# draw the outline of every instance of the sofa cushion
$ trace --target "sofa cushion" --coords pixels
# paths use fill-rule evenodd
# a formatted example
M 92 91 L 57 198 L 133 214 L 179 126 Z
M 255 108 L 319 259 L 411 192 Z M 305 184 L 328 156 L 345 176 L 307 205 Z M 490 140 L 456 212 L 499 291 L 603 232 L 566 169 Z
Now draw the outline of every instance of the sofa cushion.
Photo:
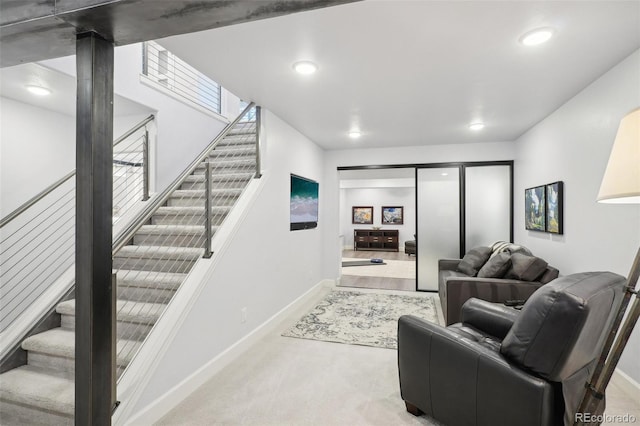
M 559 274 L 559 270 L 551 266 L 547 266 L 546 270 L 545 271 L 542 276 L 538 278 L 538 282 L 539 281 L 544 284 L 548 283 L 557 278 L 558 278 Z
M 543 275 L 546 270 L 548 263 L 542 259 L 532 256 L 528 256 L 517 253 L 511 255 L 511 266 L 504 278 L 523 280 L 521 281 L 536 281 L 536 279 Z
M 511 255 L 506 252 L 502 252 L 494 256 L 489 259 L 482 267 L 478 272 L 477 276 L 483 278 L 502 278 L 511 267 Z
M 472 277 L 477 275 L 478 271 L 485 263 L 489 258 L 491 254 L 491 247 L 477 247 L 470 250 L 465 255 L 458 265 L 458 271 L 462 272 Z

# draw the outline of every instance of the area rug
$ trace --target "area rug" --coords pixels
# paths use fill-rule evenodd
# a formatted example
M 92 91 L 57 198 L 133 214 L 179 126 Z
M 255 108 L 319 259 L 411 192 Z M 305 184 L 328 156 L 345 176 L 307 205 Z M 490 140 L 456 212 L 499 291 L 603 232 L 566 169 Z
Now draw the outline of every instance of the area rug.
M 435 296 L 430 294 L 416 295 L 403 295 L 337 290 L 333 290 L 293 327 L 283 333 L 282 336 L 377 347 L 393 349 L 397 349 L 397 322 L 400 316 L 407 314 L 413 315 L 434 323 L 438 323 L 438 317 Z

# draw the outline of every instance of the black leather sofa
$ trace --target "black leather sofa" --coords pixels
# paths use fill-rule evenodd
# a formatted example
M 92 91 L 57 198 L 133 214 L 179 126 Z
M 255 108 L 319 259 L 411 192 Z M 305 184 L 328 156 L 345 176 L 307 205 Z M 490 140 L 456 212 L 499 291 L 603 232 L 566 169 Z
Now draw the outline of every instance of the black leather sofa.
M 623 296 L 625 278 L 609 272 L 596 272 L 571 275 L 559 278 L 537 290 L 520 310 L 471 298 L 462 308 L 461 322 L 445 328 L 411 316 L 400 317 L 398 325 L 398 361 L 401 395 L 409 412 L 415 415 L 425 413 L 448 426 L 467 425 L 492 426 L 498 425 L 533 426 L 572 425 L 586 383 L 590 377 Z
M 438 292 L 445 319 L 447 325 L 453 324 L 460 321 L 460 311 L 463 304 L 471 297 L 479 298 L 486 301 L 503 303 L 508 300 L 525 300 L 533 294 L 539 287 L 550 282 L 559 276 L 559 270 L 548 265 L 542 276 L 535 281 L 527 281 L 503 278 L 482 278 L 470 276 L 457 270 L 461 259 L 440 259 L 438 263 Z

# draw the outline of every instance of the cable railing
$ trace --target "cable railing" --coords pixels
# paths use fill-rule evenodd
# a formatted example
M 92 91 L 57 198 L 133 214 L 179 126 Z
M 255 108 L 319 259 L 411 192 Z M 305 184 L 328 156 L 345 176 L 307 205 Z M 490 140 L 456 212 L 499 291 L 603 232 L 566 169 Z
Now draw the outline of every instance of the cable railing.
M 119 379 L 137 353 L 190 271 L 198 260 L 212 255 L 212 239 L 223 225 L 251 180 L 260 176 L 259 136 L 260 110 L 251 102 L 165 190 L 151 198 L 113 239 L 113 268 L 117 284 L 116 373 Z M 71 271 L 75 260 L 75 172 L 72 172 L 0 222 L 3 319 L 9 325 L 12 317 L 4 312 L 19 313 L 60 276 Z M 142 198 L 140 180 L 137 176 L 148 154 L 139 147 L 147 142 L 148 136 L 134 132 L 114 142 L 114 209 L 120 188 L 136 191 L 138 200 Z M 75 300 L 71 299 L 57 304 L 57 310 L 62 316 L 61 327 L 72 330 L 75 326 Z M 132 168 L 119 177 L 118 167 Z M 117 183 L 121 176 L 126 183 Z
M 221 114 L 221 89 L 220 85 L 158 44 L 152 41 L 143 43 L 143 74 L 176 94 L 216 113 Z
M 118 376 L 133 358 L 147 336 L 198 259 L 211 256 L 211 240 L 223 224 L 237 201 L 252 179 L 259 175 L 257 156 L 259 139 L 256 121 L 246 121 L 249 114 L 259 117 L 252 102 L 232 123 L 230 123 L 216 138 L 164 192 L 156 196 L 126 231 L 114 241 L 113 262 L 118 288 L 117 319 L 117 335 L 119 343 L 117 351 Z
M 0 220 L 0 324 L 1 333 L 31 304 L 37 299 L 74 264 L 75 260 L 75 169 Z M 140 200 L 149 198 L 148 189 L 148 138 L 147 126 L 154 119 L 153 114 L 137 124 L 114 142 L 114 218 L 119 217 Z

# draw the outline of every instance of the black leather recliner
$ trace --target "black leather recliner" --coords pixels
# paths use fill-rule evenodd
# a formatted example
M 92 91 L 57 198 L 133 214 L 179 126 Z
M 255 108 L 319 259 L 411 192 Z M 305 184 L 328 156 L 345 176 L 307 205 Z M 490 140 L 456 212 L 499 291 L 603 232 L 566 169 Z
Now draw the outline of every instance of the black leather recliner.
M 445 328 L 411 316 L 400 317 L 398 327 L 398 360 L 401 394 L 408 411 L 415 415 L 425 413 L 448 426 L 467 425 L 493 426 L 498 425 L 531 426 L 571 425 L 583 394 L 585 384 L 590 378 L 623 297 L 626 278 L 609 272 L 589 272 L 560 277 L 537 290 L 520 310 L 476 299 L 468 300 L 462 308 L 461 322 Z

